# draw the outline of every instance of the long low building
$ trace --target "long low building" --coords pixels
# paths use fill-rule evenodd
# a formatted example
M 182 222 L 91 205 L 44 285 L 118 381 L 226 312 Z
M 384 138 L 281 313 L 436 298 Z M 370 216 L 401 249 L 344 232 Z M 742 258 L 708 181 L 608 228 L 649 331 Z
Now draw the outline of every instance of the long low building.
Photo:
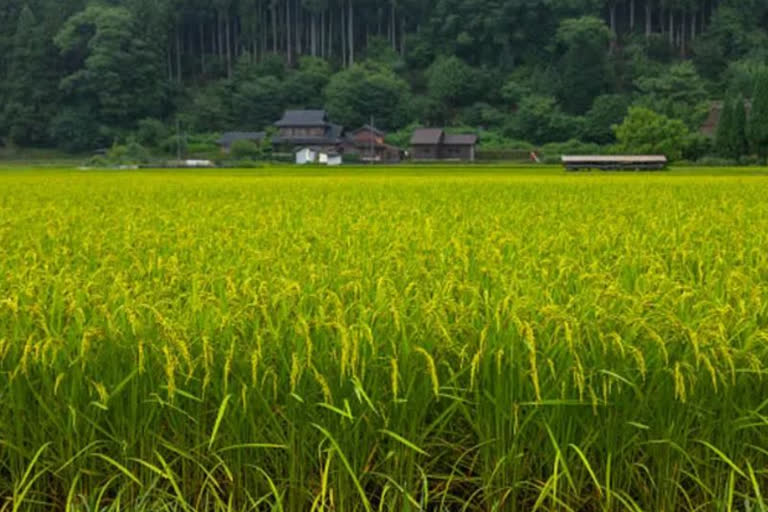
M 586 170 L 590 169 L 605 170 L 661 170 L 667 167 L 668 161 L 665 155 L 616 155 L 612 156 L 600 155 L 581 155 L 577 156 L 562 156 L 562 163 L 567 170 Z

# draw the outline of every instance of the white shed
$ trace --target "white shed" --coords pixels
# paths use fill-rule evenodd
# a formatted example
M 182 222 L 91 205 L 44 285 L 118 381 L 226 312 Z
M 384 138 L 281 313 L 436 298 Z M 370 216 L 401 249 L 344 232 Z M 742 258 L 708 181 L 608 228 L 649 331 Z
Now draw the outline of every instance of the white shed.
M 331 166 L 338 166 L 342 164 L 342 157 L 340 154 L 336 153 L 331 153 L 327 155 L 327 160 L 326 165 Z
M 312 163 L 316 163 L 318 155 L 316 151 L 308 147 L 306 147 L 301 149 L 296 152 L 296 164 L 301 165 Z

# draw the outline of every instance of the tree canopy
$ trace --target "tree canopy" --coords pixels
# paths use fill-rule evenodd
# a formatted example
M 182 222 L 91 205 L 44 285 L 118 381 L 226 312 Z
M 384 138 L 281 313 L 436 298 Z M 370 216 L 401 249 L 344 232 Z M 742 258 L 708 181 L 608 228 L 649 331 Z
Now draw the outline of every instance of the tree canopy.
M 768 0 L 733 1 L 565 0 L 205 0 L 5 0 L 0 12 L 0 138 L 6 144 L 61 147 L 77 151 L 109 146 L 116 140 L 126 141 L 150 120 L 172 129 L 179 120 L 187 130 L 207 133 L 228 130 L 264 130 L 287 108 L 326 108 L 334 121 L 353 129 L 372 118 L 392 132 L 413 124 L 459 126 L 489 133 L 488 140 L 522 139 L 538 144 L 576 139 L 601 144 L 616 142 L 611 126 L 622 122 L 630 106 L 638 106 L 684 123 L 689 131 L 697 132 L 711 106 L 735 91 L 751 101 L 756 78 L 764 72 L 768 55 Z M 752 151 L 762 150 L 768 139 L 759 134 L 760 98 L 754 98 L 755 111 L 747 126 Z

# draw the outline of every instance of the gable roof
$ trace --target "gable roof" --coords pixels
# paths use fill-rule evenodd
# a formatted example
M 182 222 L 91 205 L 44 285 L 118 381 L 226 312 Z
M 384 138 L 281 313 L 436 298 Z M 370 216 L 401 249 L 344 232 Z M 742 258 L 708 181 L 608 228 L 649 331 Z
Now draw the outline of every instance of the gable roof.
M 477 135 L 471 134 L 466 134 L 452 135 L 446 134 L 444 140 L 444 144 L 449 145 L 475 145 L 478 139 Z
M 410 143 L 413 145 L 436 145 L 440 143 L 443 135 L 443 129 L 425 128 L 419 128 L 414 131 Z
M 253 141 L 257 142 L 263 140 L 266 136 L 265 132 L 225 132 L 221 136 L 217 141 L 218 145 L 227 147 L 232 145 L 235 141 L 244 140 Z
M 385 136 L 385 132 L 382 131 L 371 126 L 367 124 L 366 124 L 354 131 L 353 134 L 357 134 L 363 132 L 369 132 L 373 133 L 382 137 Z
M 284 113 L 283 118 L 275 123 L 275 126 L 280 127 L 308 127 L 325 126 L 327 123 L 327 113 L 323 110 L 286 110 Z

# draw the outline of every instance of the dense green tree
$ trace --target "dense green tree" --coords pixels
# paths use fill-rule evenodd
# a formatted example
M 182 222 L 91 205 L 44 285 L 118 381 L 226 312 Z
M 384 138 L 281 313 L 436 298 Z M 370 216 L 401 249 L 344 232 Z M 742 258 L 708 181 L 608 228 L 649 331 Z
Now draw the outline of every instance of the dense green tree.
M 57 78 L 53 72 L 50 41 L 45 37 L 45 27 L 35 16 L 29 6 L 25 4 L 19 16 L 9 58 L 10 65 L 7 78 L 2 85 L 4 92 L 4 104 L 0 115 L 4 129 L 15 144 L 29 146 L 43 145 L 48 142 L 50 122 L 54 114 L 58 97 Z
M 182 110 L 180 115 L 186 129 L 200 133 L 232 130 L 235 120 L 232 111 L 231 99 L 232 95 L 232 88 L 227 82 L 216 82 L 198 90 L 192 94 L 192 98 L 188 105 Z
M 429 95 L 449 109 L 472 103 L 475 98 L 476 86 L 476 78 L 472 68 L 458 57 L 451 56 L 437 58 L 427 70 Z
M 746 153 L 748 149 L 746 137 L 746 117 L 744 100 L 742 96 L 739 95 L 729 98 L 723 103 L 715 140 L 715 147 L 720 155 L 729 158 L 737 159 Z
M 562 61 L 562 81 L 559 96 L 564 107 L 568 112 L 576 114 L 583 114 L 589 109 L 595 97 L 604 92 L 607 86 L 608 66 L 607 56 L 608 50 L 608 43 L 613 35 L 602 20 L 590 16 L 564 20 L 557 31 L 557 41 L 566 48 Z
M 370 118 L 374 117 L 377 126 L 386 129 L 396 129 L 412 121 L 412 112 L 409 111 L 410 97 L 408 84 L 385 66 L 369 62 L 355 65 L 348 69 L 333 76 L 325 90 L 325 105 L 332 119 L 348 127 L 357 127 L 369 122 Z
M 610 94 L 597 97 L 594 101 L 592 106 L 585 116 L 584 121 L 583 140 L 600 144 L 609 144 L 615 141 L 615 135 L 611 126 L 621 123 L 627 113 L 629 106 L 629 99 L 625 96 L 617 94 Z
M 395 126 L 414 118 L 423 124 L 505 126 L 505 131 L 541 141 L 577 136 L 606 143 L 613 138 L 605 127 L 616 121 L 627 100 L 684 122 L 695 132 L 711 100 L 721 100 L 728 89 L 751 97 L 754 78 L 768 60 L 767 0 L 213 0 L 6 0 L 0 3 L 0 137 L 21 145 L 102 146 L 135 130 L 140 119 L 182 120 L 186 130 L 258 129 L 287 106 L 320 108 L 326 104 L 325 90 L 343 90 L 335 76 L 366 60 L 385 71 L 375 73 L 377 86 L 369 93 L 348 85 L 354 96 L 345 107 L 340 96 L 333 95 L 332 111 L 356 122 L 373 112 Z M 403 84 L 408 107 L 390 113 L 372 105 L 389 94 Z
M 685 62 L 672 66 L 658 76 L 641 78 L 637 80 L 636 85 L 640 94 L 635 104 L 663 114 L 669 117 L 683 120 L 690 129 L 694 130 L 698 128 L 704 120 L 709 109 L 708 96 L 704 82 L 691 62 Z
M 292 105 L 304 108 L 322 108 L 322 93 L 333 73 L 328 62 L 317 57 L 302 57 L 299 61 L 298 69 L 291 71 L 286 78 L 283 94 Z
M 757 76 L 751 102 L 751 108 L 747 124 L 747 136 L 751 149 L 765 162 L 768 155 L 768 72 L 763 71 Z
M 94 4 L 69 19 L 54 39 L 62 54 L 72 65 L 68 73 L 61 81 L 61 88 L 65 94 L 65 102 L 72 105 L 87 106 L 96 115 L 90 121 L 106 127 L 130 126 L 139 119 L 161 113 L 166 89 L 163 84 L 158 57 L 150 45 L 139 37 L 139 23 L 128 10 L 122 7 L 109 7 Z
M 561 142 L 577 137 L 582 129 L 581 119 L 562 112 L 554 98 L 534 95 L 524 98 L 520 103 L 518 110 L 505 127 L 505 134 L 515 139 L 526 140 L 536 143 L 555 142 Z
M 632 154 L 662 154 L 671 160 L 680 159 L 685 146 L 688 129 L 682 121 L 670 118 L 643 107 L 631 107 L 626 117 L 622 123 L 614 127 L 615 134 L 617 139 L 617 146 L 620 151 Z

